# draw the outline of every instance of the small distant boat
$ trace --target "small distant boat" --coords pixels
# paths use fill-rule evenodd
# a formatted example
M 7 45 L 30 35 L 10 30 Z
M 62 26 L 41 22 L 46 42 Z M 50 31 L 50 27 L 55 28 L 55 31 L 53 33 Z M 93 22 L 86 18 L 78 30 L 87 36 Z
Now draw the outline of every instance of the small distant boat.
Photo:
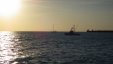
M 76 32 L 75 31 L 75 25 L 73 25 L 73 26 L 70 31 L 70 32 L 65 33 L 65 35 L 69 35 L 70 36 L 74 35 L 79 36 L 80 34 Z

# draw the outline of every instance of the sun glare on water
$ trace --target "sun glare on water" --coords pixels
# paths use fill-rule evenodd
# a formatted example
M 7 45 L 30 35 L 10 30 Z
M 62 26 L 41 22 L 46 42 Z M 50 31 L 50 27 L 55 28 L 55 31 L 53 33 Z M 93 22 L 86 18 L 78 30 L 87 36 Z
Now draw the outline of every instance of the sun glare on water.
M 21 0 L 0 0 L 0 17 L 6 17 L 4 18 L 9 17 L 10 17 L 14 16 L 18 13 L 21 8 Z

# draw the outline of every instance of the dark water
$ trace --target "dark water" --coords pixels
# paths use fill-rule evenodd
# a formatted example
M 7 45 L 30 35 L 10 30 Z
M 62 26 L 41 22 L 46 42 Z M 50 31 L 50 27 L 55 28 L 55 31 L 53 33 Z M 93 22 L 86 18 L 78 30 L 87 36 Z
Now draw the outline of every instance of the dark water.
M 63 34 L 65 33 L 57 33 L 39 32 L 0 32 L 0 64 L 113 64 L 113 33 L 79 33 L 82 35 L 78 36 L 67 36 Z

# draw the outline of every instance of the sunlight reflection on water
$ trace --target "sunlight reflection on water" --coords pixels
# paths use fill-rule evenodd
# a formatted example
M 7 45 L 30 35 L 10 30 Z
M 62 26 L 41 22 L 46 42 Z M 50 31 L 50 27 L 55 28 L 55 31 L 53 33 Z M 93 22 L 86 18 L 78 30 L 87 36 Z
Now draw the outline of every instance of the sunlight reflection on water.
M 55 33 L 31 32 L 0 32 L 0 64 L 112 64 L 113 62 L 113 43 L 113 34 L 111 33 L 81 33 L 81 35 L 79 36 L 65 36 L 64 33 Z
M 0 64 L 10 64 L 10 62 L 14 60 L 14 59 L 18 57 L 17 52 L 18 54 L 18 50 L 19 49 L 15 48 L 16 43 L 12 41 L 14 38 L 15 37 L 11 34 L 14 32 L 0 32 Z

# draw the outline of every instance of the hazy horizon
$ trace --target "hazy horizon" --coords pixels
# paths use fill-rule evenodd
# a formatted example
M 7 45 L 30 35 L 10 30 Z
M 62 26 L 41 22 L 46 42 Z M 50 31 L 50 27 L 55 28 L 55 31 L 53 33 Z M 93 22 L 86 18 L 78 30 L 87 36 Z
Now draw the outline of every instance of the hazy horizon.
M 76 27 L 76 31 L 86 31 L 87 29 L 102 30 L 113 30 L 113 0 L 21 0 L 21 10 L 18 12 L 19 13 L 11 18 L 2 17 L 0 14 L 0 31 L 52 31 L 53 29 L 53 23 L 54 25 L 54 29 L 57 31 L 69 31 L 72 26 L 75 25 Z

